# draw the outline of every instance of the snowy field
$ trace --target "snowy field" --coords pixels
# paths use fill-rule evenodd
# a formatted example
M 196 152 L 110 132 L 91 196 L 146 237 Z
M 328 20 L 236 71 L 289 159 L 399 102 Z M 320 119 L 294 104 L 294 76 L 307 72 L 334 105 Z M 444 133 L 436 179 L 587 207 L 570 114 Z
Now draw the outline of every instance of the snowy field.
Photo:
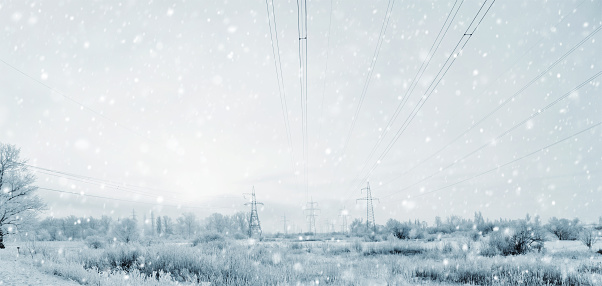
M 343 240 L 324 237 L 311 241 L 301 241 L 294 239 L 274 239 L 270 241 L 240 240 L 225 240 L 202 242 L 195 246 L 189 243 L 164 241 L 156 241 L 151 244 L 112 245 L 102 249 L 89 249 L 83 241 L 35 242 L 35 244 L 12 241 L 6 244 L 7 249 L 1 251 L 0 285 L 177 285 L 303 285 L 500 285 L 600 285 L 602 281 L 602 255 L 589 250 L 578 241 L 547 241 L 542 252 L 508 257 L 500 256 L 487 257 L 479 254 L 487 239 L 473 241 L 457 234 L 435 241 L 422 240 L 365 242 L 353 237 Z M 593 248 L 602 248 L 602 243 L 597 243 Z M 17 255 L 17 245 L 21 248 L 21 255 Z M 35 250 L 36 254 L 26 253 L 31 249 Z
M 35 267 L 31 264 L 35 261 L 22 255 L 19 256 L 16 248 L 17 247 L 10 243 L 7 249 L 0 251 L 0 285 L 5 286 L 19 286 L 23 285 L 38 286 L 43 286 L 80 285 L 79 283 L 55 276 L 50 273 L 45 273 L 40 269 Z
M 0 278 L 0 286 L 37 285 L 465 285 L 602 286 L 602 0 L 481 0 L 347 1 L 335 0 L 259 1 L 237 0 L 219 1 L 43 1 L 0 1 Z

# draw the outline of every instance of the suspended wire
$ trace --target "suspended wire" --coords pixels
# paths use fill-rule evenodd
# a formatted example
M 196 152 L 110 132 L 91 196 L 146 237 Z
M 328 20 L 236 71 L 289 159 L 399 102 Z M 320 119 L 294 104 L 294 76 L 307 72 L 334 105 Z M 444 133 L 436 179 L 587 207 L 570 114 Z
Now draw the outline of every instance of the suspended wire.
M 24 76 L 48 89 L 52 92 L 57 94 L 63 97 L 69 101 L 77 105 L 82 109 L 94 114 L 99 117 L 111 123 L 115 126 L 120 127 L 129 132 L 150 142 L 158 143 L 141 133 L 122 124 L 120 124 L 116 121 L 110 118 L 82 103 L 51 86 L 33 77 L 14 66 L 10 64 L 2 59 L 0 59 L 0 62 L 11 68 Z
M 320 108 L 321 115 L 320 116 L 320 120 L 322 124 L 319 125 L 318 134 L 317 132 L 318 137 L 318 141 L 319 141 L 319 137 L 321 133 L 322 127 L 324 124 L 324 104 L 325 94 L 328 76 L 328 68 L 329 58 L 330 44 L 332 20 L 333 8 L 333 2 L 334 1 L 330 0 L 330 7 L 329 22 L 328 29 L 327 44 L 326 55 L 325 66 L 323 86 L 322 92 L 322 96 Z
M 411 197 L 416 198 L 428 195 L 454 186 L 476 178 L 481 176 L 492 172 L 504 167 L 515 163 L 547 149 L 570 139 L 579 135 L 595 128 L 602 125 L 602 122 L 599 122 L 587 128 L 576 133 L 566 137 L 553 143 L 515 159 L 475 175 L 458 181 L 448 185 Z M 389 202 L 399 201 L 397 200 L 389 200 Z
M 453 12 L 458 1 L 456 0 L 442 26 L 438 34 L 430 48 L 427 55 L 410 84 L 410 85 L 396 109 L 393 115 L 379 136 L 378 140 L 371 150 L 368 156 L 364 162 L 361 170 L 359 174 L 363 174 L 370 161 L 387 134 L 390 128 L 397 118 L 420 80 L 426 69 L 430 63 L 448 31 L 460 8 L 464 1 L 460 2 L 455 12 Z M 441 37 L 441 35 L 444 29 L 446 30 Z M 359 176 L 352 181 L 359 179 Z M 447 29 L 444 28 L 447 24 Z M 454 16 L 449 20 L 452 15 Z
M 20 162 L 15 162 L 15 163 L 34 170 L 34 172 L 56 177 L 63 178 L 68 180 L 75 181 L 98 186 L 102 189 L 107 188 L 144 196 L 157 198 L 174 192 L 166 190 L 140 186 L 126 184 L 104 179 L 97 178 L 75 174 L 46 168 L 39 167 Z M 235 198 L 232 196 L 207 196 L 205 197 L 220 198 Z M 172 201 L 184 202 L 173 198 L 167 198 Z M 161 193 L 152 193 L 147 190 L 157 192 Z
M 273 29 L 271 22 L 269 5 L 267 0 L 265 0 L 266 8 L 270 33 L 270 41 L 272 48 L 275 69 L 277 78 L 278 88 L 281 106 L 289 148 L 289 153 L 292 166 L 294 174 L 295 166 L 295 162 L 293 152 L 293 144 L 291 132 L 290 123 L 286 98 L 286 91 L 284 83 L 282 67 L 280 53 L 277 24 L 276 17 L 273 0 L 271 0 L 273 20 L 274 24 Z M 274 30 L 274 33 L 271 31 Z
M 51 175 L 68 179 L 73 179 L 78 180 L 84 182 L 94 183 L 103 186 L 110 187 L 116 189 L 135 191 L 139 192 L 141 190 L 150 190 L 156 192 L 166 193 L 170 193 L 170 191 L 146 187 L 131 185 L 114 181 L 103 179 L 80 175 L 41 167 L 31 165 L 23 163 L 19 163 L 19 164 L 35 170 L 35 171 Z M 145 193 L 148 194 L 148 192 Z
M 306 197 L 310 196 L 309 195 L 308 163 L 308 134 L 307 91 L 307 12 L 307 5 L 306 0 L 297 0 L 298 19 L 299 53 L 299 77 L 301 93 L 302 127 L 303 162 L 304 176 L 304 181 Z
M 341 154 L 341 159 L 345 156 L 350 139 L 355 127 L 362 106 L 367 93 L 368 87 L 371 80 L 372 76 L 382 45 L 387 28 L 389 23 L 395 0 L 389 0 L 387 4 L 387 8 L 383 20 L 377 41 L 377 44 L 373 53 L 370 65 L 362 90 L 358 104 L 353 117 L 352 116 L 352 121 L 344 142 Z M 335 169 L 333 177 L 336 178 L 339 170 L 340 165 L 339 163 Z M 331 188 L 334 180 L 330 180 L 329 190 Z
M 372 76 L 380 51 L 389 22 L 391 14 L 395 0 L 389 0 L 386 12 L 383 21 L 375 49 L 373 55 L 370 67 L 367 74 L 360 96 L 359 102 L 353 117 L 351 125 L 346 137 L 345 142 L 343 146 L 343 157 L 345 153 L 353 131 L 355 126 L 368 89 Z
M 462 36 L 437 74 L 423 95 L 413 109 L 402 125 L 398 130 L 393 138 L 378 158 L 369 171 L 357 185 L 356 189 L 360 187 L 358 186 L 367 180 L 367 179 L 378 166 L 413 120 L 422 107 L 431 96 L 438 85 L 444 77 L 458 57 L 482 21 L 495 2 L 495 0 L 493 0 L 489 7 L 482 16 L 480 21 L 476 24 L 470 33 L 469 32 L 473 24 L 481 12 L 487 1 L 482 5 Z M 456 51 L 462 43 L 462 47 L 456 54 Z M 449 60 L 453 58 L 451 62 Z M 444 69 L 445 71 L 441 73 Z
M 436 156 L 445 150 L 468 133 L 491 117 L 494 114 L 507 104 L 512 102 L 528 88 L 539 80 L 557 65 L 566 59 L 571 54 L 592 37 L 602 29 L 602 26 L 600 26 L 594 30 L 568 51 L 555 61 L 543 71 L 522 87 L 516 92 L 502 101 L 499 105 L 480 119 L 472 124 L 470 127 L 457 136 L 444 146 L 429 156 L 394 179 L 385 184 L 388 184 L 399 179 Z
M 79 193 L 55 189 L 42 187 L 37 187 L 37 189 L 42 190 L 61 193 L 70 194 L 80 196 L 96 198 L 117 201 L 133 203 L 158 206 L 167 207 L 171 207 L 180 209 L 181 208 L 206 210 L 207 209 L 235 209 L 231 207 L 215 207 L 206 205 L 204 206 L 196 206 L 174 205 L 158 203 L 153 203 L 133 200 L 129 200 L 110 197 L 94 195 L 82 193 Z
M 305 142 L 306 156 L 305 173 L 305 177 L 306 195 L 309 196 L 309 166 L 308 131 L 308 42 L 307 37 L 308 29 L 307 24 L 308 26 L 307 15 L 307 4 L 306 0 L 304 0 L 304 7 L 305 39 L 305 61 L 304 65 L 305 65 L 304 69 L 305 89 Z
M 470 152 L 461 158 L 455 160 L 447 166 L 440 168 L 435 172 L 412 184 L 394 193 L 386 195 L 382 197 L 389 197 L 393 195 L 398 194 L 434 177 L 436 175 L 446 170 L 463 161 L 487 147 L 494 145 L 502 138 L 526 123 L 530 120 L 538 116 L 546 111 L 556 104 L 565 99 L 572 94 L 601 75 L 602 75 L 602 71 L 600 71 L 569 91 L 558 98 L 549 104 L 535 112 L 520 122 L 516 124 L 502 133 L 496 137 L 490 142 L 483 145 Z

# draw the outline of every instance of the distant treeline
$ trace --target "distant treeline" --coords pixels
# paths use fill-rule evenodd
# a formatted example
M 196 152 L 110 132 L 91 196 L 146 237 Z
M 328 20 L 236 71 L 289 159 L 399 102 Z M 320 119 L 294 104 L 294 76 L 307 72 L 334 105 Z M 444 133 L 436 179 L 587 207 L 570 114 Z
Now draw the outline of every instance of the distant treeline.
M 167 216 L 152 216 L 138 219 L 134 217 L 128 218 L 114 219 L 108 216 L 103 216 L 99 218 L 70 216 L 62 218 L 48 217 L 38 222 L 33 231 L 28 231 L 41 241 L 66 240 L 84 240 L 91 236 L 104 237 L 110 240 L 128 242 L 142 238 L 176 238 L 187 239 L 210 233 L 219 234 L 225 237 L 240 239 L 248 236 L 249 222 L 248 213 L 240 212 L 230 216 L 215 213 L 203 219 L 198 219 L 194 213 L 187 212 L 175 218 Z M 356 219 L 350 224 L 349 229 L 339 232 L 347 235 L 361 237 L 372 237 L 372 239 L 386 239 L 387 235 L 402 239 L 431 239 L 437 235 L 459 232 L 466 232 L 481 236 L 507 228 L 513 228 L 522 223 L 539 232 L 544 236 L 551 236 L 561 240 L 577 240 L 586 228 L 577 218 L 571 219 L 552 217 L 547 223 L 543 223 L 538 216 L 534 217 L 527 215 L 525 219 L 517 220 L 511 220 L 502 218 L 492 221 L 484 219 L 480 212 L 476 212 L 473 219 L 451 216 L 444 219 L 436 217 L 434 225 L 429 226 L 425 221 L 413 220 L 402 222 L 395 219 L 389 219 L 385 225 L 367 226 L 363 219 Z M 602 216 L 600 223 L 593 228 L 602 231 Z
M 501 218 L 493 221 L 485 220 L 480 212 L 476 212 L 473 219 L 468 219 L 453 215 L 444 219 L 436 216 L 434 225 L 429 226 L 426 222 L 417 220 L 410 220 L 403 222 L 393 219 L 389 219 L 385 225 L 377 225 L 375 230 L 366 226 L 362 219 L 355 219 L 350 226 L 350 233 L 355 236 L 376 235 L 392 235 L 400 239 L 422 239 L 427 237 L 427 235 L 444 234 L 450 234 L 456 232 L 471 232 L 483 236 L 489 233 L 507 228 L 515 228 L 517 224 L 525 223 L 535 230 L 541 231 L 545 237 L 549 234 L 554 236 L 560 240 L 576 240 L 580 238 L 580 235 L 586 228 L 578 218 L 570 219 L 552 217 L 547 223 L 543 223 L 538 216 L 532 217 L 528 215 L 523 219 L 513 220 Z M 597 230 L 602 230 L 602 217 L 600 217 L 598 224 L 592 227 Z
M 219 233 L 227 236 L 238 237 L 246 237 L 248 230 L 248 214 L 240 212 L 230 216 L 215 213 L 201 220 L 193 213 L 184 213 L 175 219 L 168 216 L 154 216 L 139 218 L 123 218 L 117 219 L 104 215 L 99 218 L 70 216 L 61 218 L 48 217 L 38 222 L 28 233 L 33 234 L 37 240 L 44 241 L 83 240 L 91 236 L 107 237 L 111 239 L 125 241 L 136 240 L 141 237 L 190 238 L 205 232 Z

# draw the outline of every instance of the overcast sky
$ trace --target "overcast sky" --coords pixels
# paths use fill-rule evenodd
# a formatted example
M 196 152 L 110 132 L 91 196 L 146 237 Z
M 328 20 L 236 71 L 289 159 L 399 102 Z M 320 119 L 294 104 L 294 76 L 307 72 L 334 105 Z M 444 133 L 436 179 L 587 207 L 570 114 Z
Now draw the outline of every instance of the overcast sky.
M 304 206 L 309 199 L 319 202 L 318 224 L 335 219 L 345 206 L 353 219 L 366 216 L 361 190 L 368 179 L 373 192 L 376 222 L 383 225 L 388 218 L 433 220 L 434 216 L 471 216 L 477 210 L 487 218 L 522 218 L 525 214 L 597 220 L 602 202 L 602 125 L 601 77 L 587 80 L 602 71 L 601 1 L 496 1 L 488 11 L 491 1 L 395 1 L 389 18 L 387 14 L 388 1 L 307 1 L 307 104 L 308 186 L 305 190 L 297 6 L 296 1 L 275 1 L 276 27 L 282 72 L 283 93 L 279 89 L 269 27 L 274 28 L 271 2 L 269 18 L 265 1 L 85 1 L 2 1 L 0 14 L 0 142 L 18 145 L 30 165 L 140 187 L 138 194 L 38 172 L 38 186 L 54 190 L 38 190 L 50 208 L 44 215 L 128 215 L 134 208 L 140 215 L 154 209 L 156 213 L 176 216 L 185 211 L 194 211 L 200 218 L 217 211 L 226 214 L 248 209 L 242 194 L 255 187 L 258 200 L 265 204 L 259 212 L 265 231 L 281 230 L 283 214 L 299 229 L 306 229 Z M 281 97 L 286 101 L 292 146 L 290 150 Z M 61 193 L 56 190 L 124 200 L 112 200 Z M 400 112 L 386 133 L 387 125 L 404 102 Z M 555 143 L 591 127 L 586 131 L 559 143 Z M 359 105 L 359 116 L 351 128 Z

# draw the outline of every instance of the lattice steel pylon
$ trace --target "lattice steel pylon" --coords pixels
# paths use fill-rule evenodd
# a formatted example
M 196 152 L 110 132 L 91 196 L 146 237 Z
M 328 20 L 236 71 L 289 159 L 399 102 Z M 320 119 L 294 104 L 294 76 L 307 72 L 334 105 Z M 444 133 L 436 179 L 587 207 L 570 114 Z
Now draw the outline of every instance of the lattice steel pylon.
M 252 193 L 250 194 L 246 193 L 245 195 L 251 195 L 251 201 L 247 203 L 244 204 L 247 205 L 251 205 L 251 213 L 249 219 L 249 237 L 253 237 L 255 235 L 259 235 L 257 236 L 261 237 L 262 233 L 260 222 L 257 211 L 257 206 L 258 204 L 263 205 L 263 203 L 259 202 L 256 201 L 255 191 L 253 185 Z
M 349 216 L 348 211 L 345 206 L 343 209 L 339 210 L 340 212 L 339 217 L 341 217 L 341 231 L 343 234 L 347 234 L 348 229 L 348 225 L 347 220 Z
M 321 210 L 315 207 L 319 204 L 318 203 L 313 201 L 313 197 L 310 202 L 307 202 L 305 210 L 309 212 L 308 216 L 307 214 L 309 229 L 309 233 L 311 233 L 315 235 L 317 231 L 316 226 L 316 218 L 317 216 L 316 211 L 317 211 Z
M 375 200 L 380 200 L 377 198 L 373 198 L 372 196 L 370 186 L 368 181 L 367 183 L 367 187 L 362 189 L 363 190 L 361 191 L 366 190 L 366 197 L 364 198 L 360 198 L 356 199 L 356 202 L 360 200 L 366 200 L 367 206 L 367 217 L 366 226 L 368 231 L 370 231 L 370 227 L 372 224 L 373 231 L 376 232 L 376 226 L 375 222 L 373 205 L 372 201 Z

